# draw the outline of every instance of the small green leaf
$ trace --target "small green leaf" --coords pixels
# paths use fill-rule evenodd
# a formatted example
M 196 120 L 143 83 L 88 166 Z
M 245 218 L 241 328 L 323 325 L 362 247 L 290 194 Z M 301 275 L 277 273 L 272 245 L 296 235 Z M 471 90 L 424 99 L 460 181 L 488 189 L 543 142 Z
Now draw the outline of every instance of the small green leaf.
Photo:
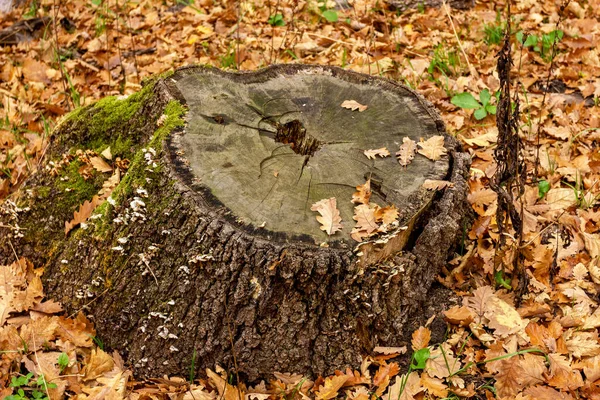
M 487 116 L 487 112 L 485 108 L 486 107 L 481 107 L 474 112 L 474 115 L 477 120 L 481 120 L 485 118 Z
M 502 270 L 498 270 L 500 271 L 496 271 L 494 275 L 496 283 L 499 285 L 500 285 L 506 289 L 511 290 L 512 288 L 510 284 L 505 279 L 504 274 Z
M 537 45 L 538 41 L 538 39 L 537 35 L 528 35 L 523 45 L 525 46 L 523 47 L 528 47 Z
M 473 96 L 473 95 L 467 92 L 463 92 L 452 97 L 451 103 L 461 108 L 466 109 L 476 109 L 481 107 L 481 105 Z
M 522 30 L 520 31 L 518 31 L 515 36 L 516 36 L 517 41 L 521 44 L 523 44 L 523 38 L 524 34 Z
M 484 90 L 480 92 L 479 97 L 481 102 L 484 107 L 490 102 L 491 96 L 488 89 L 484 89 Z
M 492 115 L 496 115 L 496 113 L 497 109 L 495 105 L 492 105 L 488 104 L 485 108 L 485 109 L 488 113 Z
M 417 351 L 413 354 L 413 362 L 411 366 L 413 370 L 421 370 L 425 368 L 426 361 L 430 358 L 430 352 L 429 348 L 424 348 Z
M 67 354 L 63 352 L 59 355 L 57 362 L 59 366 L 61 372 L 68 366 L 69 362 L 69 358 Z
M 267 22 L 271 25 L 274 26 L 284 26 L 285 24 L 285 22 L 282 14 L 277 14 L 275 15 L 271 15 L 268 20 Z
M 338 15 L 336 11 L 332 10 L 327 10 L 322 12 L 322 15 L 327 21 L 332 22 L 337 22 L 338 20 Z
M 544 198 L 550 189 L 550 184 L 548 181 L 544 180 L 540 180 L 538 183 L 538 196 L 540 199 Z

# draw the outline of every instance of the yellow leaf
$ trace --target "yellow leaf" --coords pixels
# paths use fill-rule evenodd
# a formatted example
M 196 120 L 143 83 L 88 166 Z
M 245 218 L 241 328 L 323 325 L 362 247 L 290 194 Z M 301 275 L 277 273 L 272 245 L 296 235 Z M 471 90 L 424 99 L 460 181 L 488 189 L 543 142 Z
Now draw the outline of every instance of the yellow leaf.
M 350 377 L 347 375 L 340 375 L 326 378 L 324 383 L 315 394 L 316 394 L 316 399 L 321 400 L 326 400 L 336 398 L 339 390 Z

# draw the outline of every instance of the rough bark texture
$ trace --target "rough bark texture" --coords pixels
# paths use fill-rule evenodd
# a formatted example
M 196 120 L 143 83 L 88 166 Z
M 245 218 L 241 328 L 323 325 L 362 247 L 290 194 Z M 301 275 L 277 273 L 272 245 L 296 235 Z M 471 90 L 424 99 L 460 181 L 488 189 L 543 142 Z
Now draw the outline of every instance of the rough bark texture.
M 312 239 L 271 233 L 236 221 L 225 206 L 218 206 L 194 178 L 181 157 L 182 127 L 180 103 L 187 100 L 175 86 L 184 76 L 207 73 L 205 69 L 187 69 L 148 83 L 141 93 L 124 100 L 108 99 L 71 115 L 57 128 L 47 159 L 57 162 L 64 152 L 88 148 L 102 151 L 109 144 L 119 156 L 131 159 L 131 166 L 113 194 L 115 205 L 104 203 L 84 228 L 78 228 L 65 237 L 64 222 L 71 219 L 79 204 L 99 190 L 107 176 L 97 175 L 84 182 L 77 174 L 77 165 L 63 167 L 55 177 L 47 167 L 31 178 L 23 191 L 0 209 L 0 265 L 15 259 L 12 249 L 46 267 L 44 278 L 49 296 L 63 302 L 70 312 L 82 310 L 94 320 L 100 337 L 109 348 L 118 349 L 141 377 L 165 374 L 188 374 L 194 350 L 197 370 L 217 364 L 239 372 L 244 379 L 255 380 L 276 371 L 310 374 L 328 373 L 347 366 L 358 366 L 362 355 L 371 352 L 374 346 L 394 346 L 408 343 L 413 321 L 424 316 L 431 304 L 425 305 L 434 278 L 462 235 L 467 220 L 466 183 L 470 158 L 448 137 L 447 177 L 455 186 L 434 195 L 416 192 L 414 200 L 423 202 L 406 221 L 413 225 L 400 248 L 374 242 L 361 249 L 375 255 L 365 263 L 343 239 L 326 248 L 317 246 Z M 412 93 L 437 134 L 444 134 L 443 124 L 428 102 L 405 87 L 386 80 L 354 74 L 330 67 L 275 66 L 257 74 L 234 75 L 239 81 L 309 72 L 405 93 Z

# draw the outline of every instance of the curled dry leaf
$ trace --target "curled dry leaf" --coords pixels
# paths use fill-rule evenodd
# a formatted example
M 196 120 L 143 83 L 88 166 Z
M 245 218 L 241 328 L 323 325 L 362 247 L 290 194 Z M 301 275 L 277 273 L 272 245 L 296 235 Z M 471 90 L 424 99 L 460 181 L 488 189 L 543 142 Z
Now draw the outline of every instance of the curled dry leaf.
M 356 186 L 357 191 L 352 195 L 352 202 L 358 204 L 368 204 L 371 196 L 370 179 L 368 179 L 365 184 Z
M 363 105 L 354 100 L 345 100 L 341 105 L 341 107 L 355 111 L 356 110 L 360 111 L 361 112 L 365 111 L 368 107 L 369 106 Z
M 393 205 L 389 205 L 391 206 L 381 207 L 377 206 L 375 209 L 375 217 L 377 222 L 381 222 L 386 225 L 388 225 L 394 222 L 398 219 L 399 215 L 398 209 Z
M 398 347 L 388 347 L 378 346 L 373 349 L 373 353 L 386 355 L 397 354 L 404 354 L 408 351 L 406 346 Z
M 347 375 L 340 375 L 326 378 L 324 383 L 315 394 L 316 394 L 316 399 L 321 400 L 327 400 L 332 399 L 337 397 L 339 390 L 350 377 Z
M 321 215 L 316 217 L 317 220 L 321 225 L 320 229 L 325 231 L 329 236 L 342 229 L 341 218 L 339 210 L 337 209 L 335 196 L 334 198 L 325 199 L 318 201 L 311 206 L 311 211 L 316 211 Z
M 382 147 L 384 148 L 364 150 L 364 155 L 369 159 L 375 159 L 377 155 L 383 158 L 389 156 L 390 156 L 390 152 L 386 149 L 388 148 Z
M 101 154 L 104 158 L 108 160 L 112 160 L 112 155 L 110 146 L 106 148 Z
M 417 150 L 417 146 L 416 142 L 412 140 L 408 137 L 403 137 L 403 143 L 400 147 L 397 153 L 396 151 L 396 156 L 400 165 L 405 166 L 411 163 L 414 158 L 415 154 Z
M 434 161 L 441 159 L 441 157 L 447 153 L 447 150 L 444 146 L 444 136 L 436 135 L 423 142 L 419 142 L 418 145 L 420 148 L 417 152 Z

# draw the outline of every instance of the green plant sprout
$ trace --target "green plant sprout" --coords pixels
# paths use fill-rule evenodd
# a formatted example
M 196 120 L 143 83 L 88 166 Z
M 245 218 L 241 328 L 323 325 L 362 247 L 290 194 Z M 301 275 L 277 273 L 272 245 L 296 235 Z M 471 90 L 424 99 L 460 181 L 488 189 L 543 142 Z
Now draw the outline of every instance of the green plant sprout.
M 279 14 L 271 15 L 269 18 L 267 22 L 272 26 L 284 26 L 285 24 L 285 22 L 282 14 L 278 13 Z
M 479 93 L 479 101 L 471 94 L 467 92 L 460 93 L 452 97 L 451 103 L 463 109 L 475 109 L 474 115 L 477 120 L 483 120 L 488 114 L 495 115 L 496 113 L 496 106 L 491 104 L 490 103 L 492 96 L 487 88 Z M 500 94 L 496 92 L 494 96 L 496 97 Z
M 17 393 L 6 397 L 5 400 L 50 400 L 46 394 L 49 388 L 50 389 L 58 388 L 56 384 L 47 382 L 43 374 L 40 374 L 37 379 L 33 379 L 33 373 L 29 372 L 27 375 L 18 377 L 13 376 L 9 385 L 9 387 L 17 388 Z M 30 398 L 27 392 L 31 392 L 31 396 Z
M 534 34 L 525 36 L 524 32 L 520 31 L 516 33 L 516 40 L 525 47 L 530 47 L 541 56 L 544 61 L 549 62 L 554 55 L 552 51 L 553 46 L 561 41 L 564 35 L 563 30 L 553 30 L 553 31 L 542 35 L 541 37 Z

